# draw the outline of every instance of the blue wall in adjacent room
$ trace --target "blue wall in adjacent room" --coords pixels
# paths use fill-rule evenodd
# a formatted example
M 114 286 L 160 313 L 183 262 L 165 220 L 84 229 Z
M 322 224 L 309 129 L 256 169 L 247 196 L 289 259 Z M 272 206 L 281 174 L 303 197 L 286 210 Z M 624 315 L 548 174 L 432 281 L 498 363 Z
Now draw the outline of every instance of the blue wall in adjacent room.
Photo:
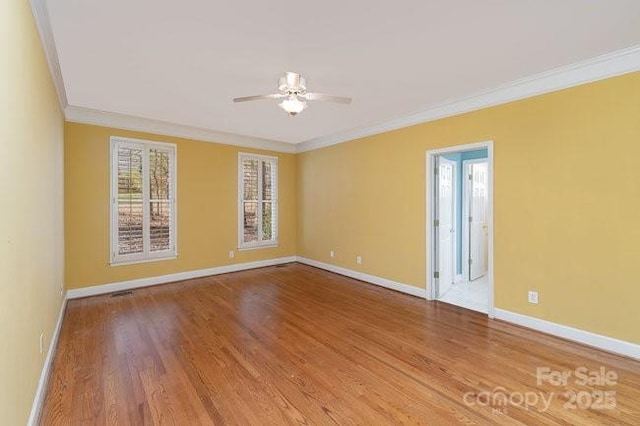
M 462 249 L 463 245 L 462 238 L 462 217 L 463 177 L 463 167 L 462 162 L 466 160 L 479 159 L 488 158 L 488 153 L 487 149 L 478 150 L 444 155 L 442 156 L 445 158 L 456 162 L 456 169 L 457 173 L 456 180 L 456 192 L 455 196 L 456 202 L 456 265 L 456 274 L 462 274 Z

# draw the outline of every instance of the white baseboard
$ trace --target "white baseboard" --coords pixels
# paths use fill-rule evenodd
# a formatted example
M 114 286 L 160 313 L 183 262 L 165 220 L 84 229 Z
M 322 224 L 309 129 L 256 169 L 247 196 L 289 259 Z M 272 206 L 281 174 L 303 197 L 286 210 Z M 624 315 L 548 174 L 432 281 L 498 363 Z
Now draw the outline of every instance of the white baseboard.
M 537 318 L 524 315 L 497 308 L 494 310 L 495 318 L 501 320 L 567 339 L 600 349 L 638 359 L 640 359 L 640 345 L 582 330 Z
M 159 276 L 138 279 L 107 284 L 68 290 L 67 295 L 68 299 L 80 298 L 143 287 L 151 286 L 190 279 L 258 268 L 294 262 L 296 261 L 296 256 L 290 256 L 279 258 L 252 262 L 227 265 L 205 269 L 189 271 Z
M 422 298 L 426 298 L 427 294 L 426 290 L 421 288 L 416 287 L 368 274 L 329 264 L 298 256 L 297 258 L 297 262 L 312 266 L 332 272 L 349 277 L 390 289 Z
M 30 426 L 35 426 L 38 422 L 44 402 L 46 394 L 46 389 L 51 371 L 53 361 L 58 345 L 58 341 L 66 306 L 67 300 L 65 296 L 62 302 L 55 327 L 52 334 L 47 354 L 43 366 L 39 380 L 27 425 Z

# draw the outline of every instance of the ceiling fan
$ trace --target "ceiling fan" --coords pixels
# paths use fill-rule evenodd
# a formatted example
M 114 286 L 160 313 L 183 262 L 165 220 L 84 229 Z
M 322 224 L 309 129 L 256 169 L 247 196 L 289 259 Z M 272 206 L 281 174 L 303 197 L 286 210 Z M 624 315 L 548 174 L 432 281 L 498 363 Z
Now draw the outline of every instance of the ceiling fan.
M 324 101 L 348 104 L 351 102 L 351 98 L 331 95 L 322 93 L 307 92 L 306 79 L 298 73 L 292 72 L 286 72 L 284 76 L 279 79 L 278 88 L 279 93 L 234 98 L 233 102 L 241 102 L 266 99 L 282 99 L 279 105 L 290 116 L 294 116 L 303 111 L 306 107 L 306 101 Z

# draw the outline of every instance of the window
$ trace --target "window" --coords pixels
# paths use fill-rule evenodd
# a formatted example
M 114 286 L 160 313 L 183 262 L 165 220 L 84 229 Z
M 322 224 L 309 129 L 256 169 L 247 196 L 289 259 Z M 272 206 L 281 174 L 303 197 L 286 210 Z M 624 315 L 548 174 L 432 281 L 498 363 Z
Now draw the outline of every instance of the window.
M 277 222 L 278 214 L 277 179 L 277 158 L 258 155 L 239 153 L 239 248 L 248 248 L 278 245 L 278 227 Z
M 111 137 L 111 263 L 137 262 L 176 257 L 176 146 L 171 144 Z

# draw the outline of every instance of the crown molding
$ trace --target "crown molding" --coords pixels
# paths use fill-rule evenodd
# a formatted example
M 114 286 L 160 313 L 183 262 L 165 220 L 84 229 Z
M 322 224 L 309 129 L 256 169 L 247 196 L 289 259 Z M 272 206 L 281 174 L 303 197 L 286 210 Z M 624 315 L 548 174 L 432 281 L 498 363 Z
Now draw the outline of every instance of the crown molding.
M 535 96 L 568 88 L 632 72 L 640 70 L 640 44 L 626 49 L 620 50 L 591 59 L 523 78 L 491 89 L 482 91 L 468 97 L 446 101 L 438 105 L 426 107 L 408 115 L 371 125 L 308 140 L 298 144 L 295 151 L 300 153 L 402 128 L 470 112 Z
M 52 30 L 50 22 L 49 15 L 45 0 L 30 0 L 30 4 L 35 22 L 45 54 L 50 72 L 57 94 L 61 110 L 64 110 L 68 104 L 65 88 Z
M 119 129 L 144 132 L 230 145 L 287 153 L 295 153 L 295 145 L 289 143 L 217 131 L 201 128 L 117 113 L 108 112 L 87 108 L 68 105 L 64 110 L 66 120 L 72 122 L 117 128 Z

